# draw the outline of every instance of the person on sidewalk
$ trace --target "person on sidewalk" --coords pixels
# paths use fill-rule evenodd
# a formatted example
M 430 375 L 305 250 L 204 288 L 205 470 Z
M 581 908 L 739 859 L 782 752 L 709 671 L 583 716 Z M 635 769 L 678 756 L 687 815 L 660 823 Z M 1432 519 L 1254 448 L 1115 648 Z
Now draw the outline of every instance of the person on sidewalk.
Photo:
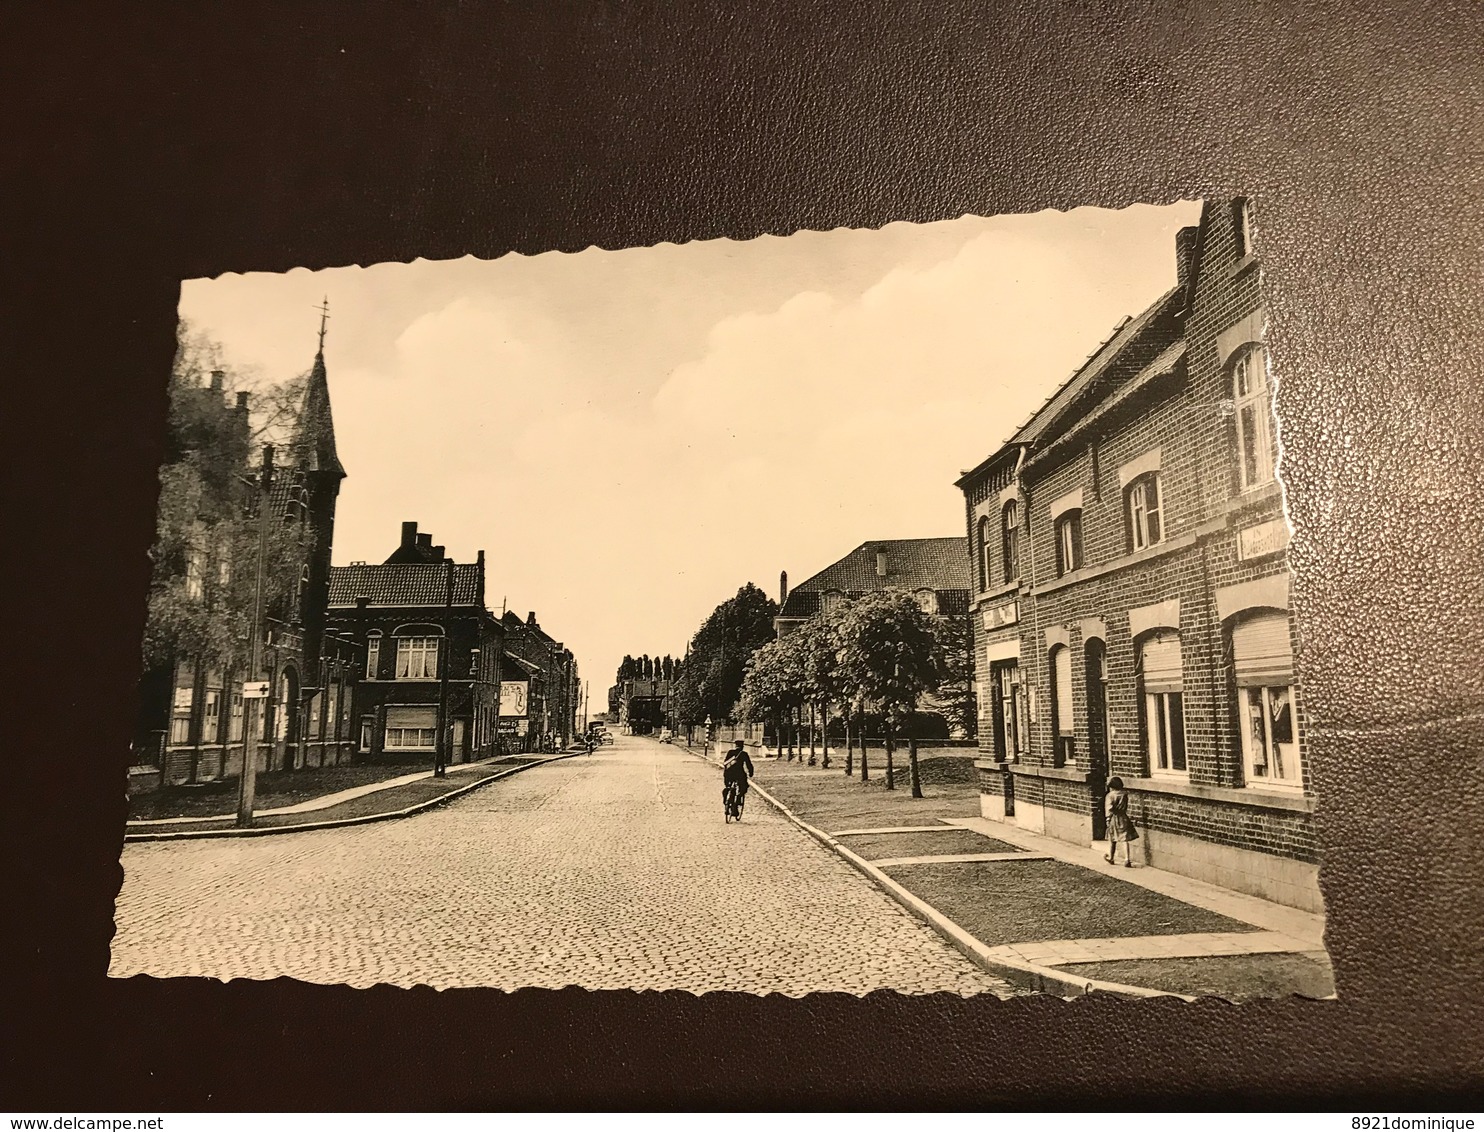
M 1116 864 L 1117 845 L 1121 841 L 1125 846 L 1125 867 L 1132 867 L 1132 841 L 1138 839 L 1139 835 L 1128 814 L 1129 797 L 1120 776 L 1109 779 L 1105 802 L 1107 818 L 1107 833 L 1110 846 L 1110 851 L 1106 859 L 1111 864 Z

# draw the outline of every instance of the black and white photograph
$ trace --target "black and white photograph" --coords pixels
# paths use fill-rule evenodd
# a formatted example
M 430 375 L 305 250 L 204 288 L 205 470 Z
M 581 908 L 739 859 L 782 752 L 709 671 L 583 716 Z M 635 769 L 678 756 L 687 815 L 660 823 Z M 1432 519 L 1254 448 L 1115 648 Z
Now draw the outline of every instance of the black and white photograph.
M 1268 352 L 1261 197 L 1252 195 L 629 247 L 183 279 L 154 543 L 110 975 L 398 986 L 870 994 L 1218 999 L 1333 998 L 1301 648 L 1291 604 L 1280 363 Z

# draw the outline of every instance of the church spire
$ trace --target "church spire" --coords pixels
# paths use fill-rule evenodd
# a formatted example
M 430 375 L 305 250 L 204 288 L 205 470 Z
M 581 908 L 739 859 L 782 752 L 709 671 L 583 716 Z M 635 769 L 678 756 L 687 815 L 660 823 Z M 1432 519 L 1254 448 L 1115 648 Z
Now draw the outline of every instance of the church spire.
M 300 411 L 295 447 L 300 467 L 310 470 L 328 472 L 338 477 L 344 477 L 346 473 L 338 458 L 335 440 L 324 354 L 324 347 L 328 318 L 328 296 L 315 308 L 321 312 L 318 347 Z

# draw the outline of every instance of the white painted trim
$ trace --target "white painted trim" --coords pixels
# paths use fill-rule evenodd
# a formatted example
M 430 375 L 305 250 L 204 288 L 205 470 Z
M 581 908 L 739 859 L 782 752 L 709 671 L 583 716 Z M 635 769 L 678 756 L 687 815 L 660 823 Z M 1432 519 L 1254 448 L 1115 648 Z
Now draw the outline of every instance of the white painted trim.
M 1179 597 L 1129 610 L 1130 632 L 1131 638 L 1136 640 L 1142 635 L 1155 629 L 1169 629 L 1178 633 L 1180 629 L 1180 600 Z
M 1119 483 L 1121 488 L 1125 488 L 1136 478 L 1150 472 L 1159 472 L 1161 468 L 1161 457 L 1162 449 L 1156 448 L 1137 457 L 1121 466 L 1118 470 Z
M 1219 620 L 1223 622 L 1243 611 L 1256 608 L 1290 609 L 1289 599 L 1290 583 L 1287 571 L 1250 582 L 1216 589 L 1214 596 Z
M 1083 506 L 1083 494 L 1080 488 L 1059 497 L 1049 505 L 1049 519 L 1053 524 L 1064 513 L 1071 510 L 1081 510 Z
M 1017 636 L 1011 639 L 987 644 L 985 657 L 986 663 L 991 663 L 1010 660 L 1020 661 L 1020 640 Z
M 1224 368 L 1232 356 L 1243 346 L 1253 343 L 1264 343 L 1267 318 L 1266 307 L 1260 307 L 1232 326 L 1217 335 L 1216 342 L 1219 366 Z

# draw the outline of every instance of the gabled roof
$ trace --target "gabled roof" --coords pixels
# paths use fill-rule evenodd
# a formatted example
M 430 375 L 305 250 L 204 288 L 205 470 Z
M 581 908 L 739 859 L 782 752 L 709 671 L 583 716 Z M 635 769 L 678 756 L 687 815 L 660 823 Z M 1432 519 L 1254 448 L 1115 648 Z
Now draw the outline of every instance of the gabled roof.
M 818 595 L 828 591 L 857 594 L 889 588 L 931 589 L 937 592 L 970 589 L 969 541 L 964 535 L 922 539 L 873 540 L 862 544 L 843 558 L 793 588 L 779 613 L 780 618 L 807 617 L 816 611 Z M 877 549 L 886 551 L 887 573 L 884 577 L 877 574 Z
M 441 563 L 419 563 L 415 564 L 337 566 L 331 568 L 329 582 L 329 607 L 354 607 L 358 597 L 369 597 L 371 606 L 415 606 L 438 607 L 446 604 L 447 567 Z M 453 582 L 453 605 L 466 607 L 479 605 L 479 568 L 477 564 L 455 564 Z
M 505 651 L 504 656 L 504 661 L 513 665 L 523 671 L 523 675 L 528 678 L 534 675 L 539 675 L 541 671 L 539 667 L 528 662 L 512 653 Z

